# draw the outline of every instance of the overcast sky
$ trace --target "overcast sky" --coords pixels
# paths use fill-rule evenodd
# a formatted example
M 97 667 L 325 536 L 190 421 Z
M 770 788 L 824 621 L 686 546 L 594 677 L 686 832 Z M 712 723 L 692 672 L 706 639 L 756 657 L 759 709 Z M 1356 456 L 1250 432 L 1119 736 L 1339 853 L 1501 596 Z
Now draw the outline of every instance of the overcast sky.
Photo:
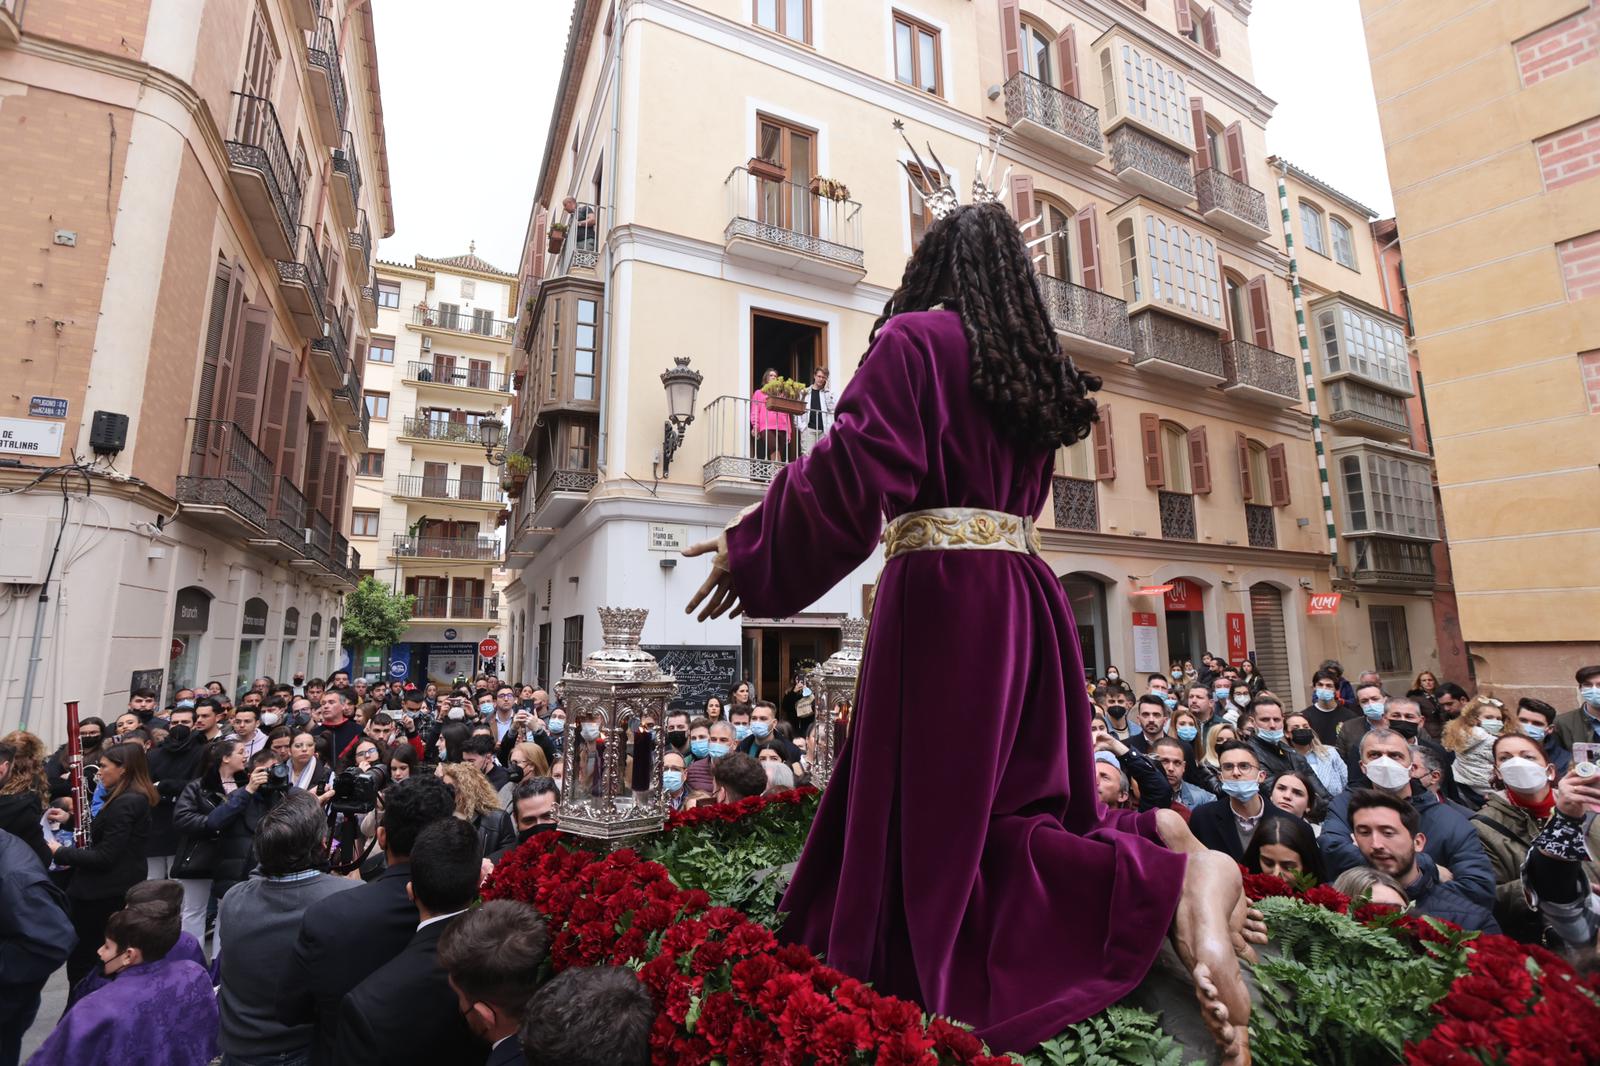
M 378 6 L 375 22 L 397 230 L 379 245 L 381 258 L 407 262 L 415 255 L 461 255 L 475 239 L 478 254 L 503 270 L 516 270 L 567 36 L 571 0 L 458 0 L 443 18 L 437 5 L 393 2 Z M 1386 216 L 1392 209 L 1357 0 L 1320 0 L 1309 30 L 1304 0 L 1256 0 L 1250 26 L 1256 84 L 1278 104 L 1268 131 L 1268 149 Z M 1251 175 L 1258 187 L 1267 185 L 1265 176 Z

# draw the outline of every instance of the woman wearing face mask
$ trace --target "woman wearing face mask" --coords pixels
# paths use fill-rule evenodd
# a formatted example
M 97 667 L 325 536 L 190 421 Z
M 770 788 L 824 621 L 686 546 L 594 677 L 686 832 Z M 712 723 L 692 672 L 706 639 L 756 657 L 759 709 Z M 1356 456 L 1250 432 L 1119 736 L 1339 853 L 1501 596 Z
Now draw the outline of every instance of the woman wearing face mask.
M 1299 818 L 1274 818 L 1261 819 L 1246 847 L 1242 864 L 1252 873 L 1276 876 L 1292 884 L 1309 881 L 1309 886 L 1325 883 L 1326 869 L 1312 826 Z
M 1445 724 L 1440 742 L 1455 755 L 1452 771 L 1460 801 L 1476 810 L 1483 805 L 1494 768 L 1493 744 L 1505 727 L 1505 705 L 1499 700 L 1480 695 L 1468 702 L 1459 715 Z
M 447 722 L 440 731 L 434 750 L 435 761 L 443 763 L 456 763 L 462 761 L 462 746 L 472 734 L 472 728 L 463 721 L 452 720 Z
M 550 754 L 558 758 L 564 753 L 566 736 L 567 720 L 567 715 L 565 710 L 561 708 L 553 708 L 550 712 L 549 716 L 545 723 L 546 731 L 550 744 Z
M 200 776 L 187 785 L 177 803 L 174 824 L 180 834 L 179 849 L 172 867 L 172 875 L 183 887 L 183 931 L 203 941 L 207 912 L 219 850 L 219 833 L 208 826 L 207 819 L 237 786 L 237 780 L 244 772 L 246 761 L 245 747 L 237 741 L 220 738 L 208 745 L 203 756 Z
M 1251 697 L 1266 689 L 1265 680 L 1258 671 L 1254 662 L 1247 658 L 1239 665 L 1240 677 L 1240 682 Z
M 593 795 L 599 794 L 600 772 L 604 755 L 604 741 L 600 722 L 596 714 L 580 715 L 576 721 L 576 733 L 569 738 L 569 745 L 565 753 L 569 764 L 575 771 L 574 787 Z M 624 761 L 622 781 L 632 781 L 631 756 Z
M 1305 758 L 1311 769 L 1329 796 L 1335 796 L 1344 791 L 1348 783 L 1348 766 L 1336 749 L 1324 745 L 1311 726 L 1311 720 L 1305 712 L 1296 712 L 1288 715 L 1285 720 L 1285 739 L 1292 749 Z
M 1235 727 L 1227 724 L 1222 724 L 1213 727 L 1205 736 L 1198 768 L 1202 779 L 1197 783 L 1215 794 L 1220 794 L 1221 785 L 1220 764 L 1217 750 L 1222 744 L 1239 739 L 1239 734 Z

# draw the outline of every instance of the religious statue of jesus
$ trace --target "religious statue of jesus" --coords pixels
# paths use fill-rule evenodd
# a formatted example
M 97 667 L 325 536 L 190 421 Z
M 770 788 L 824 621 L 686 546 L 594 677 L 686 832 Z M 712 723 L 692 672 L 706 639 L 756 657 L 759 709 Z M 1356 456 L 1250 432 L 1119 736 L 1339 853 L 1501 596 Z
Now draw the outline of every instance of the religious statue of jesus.
M 713 556 L 712 572 L 689 605 L 702 619 L 733 611 L 780 618 L 802 610 L 867 558 L 882 538 L 885 550 L 850 729 L 782 908 L 789 915 L 781 935 L 822 954 L 829 966 L 972 1026 L 994 1051 L 1025 1051 L 1116 1002 L 1142 981 L 1168 936 L 1191 973 L 1205 1020 L 1227 1064 L 1248 1063 L 1249 996 L 1237 960 L 1251 957 L 1239 870 L 1227 856 L 1203 849 L 1174 812 L 1110 810 L 1099 800 L 1079 641 L 1062 583 L 1041 555 L 1033 521 L 1049 498 L 1055 449 L 1088 436 L 1098 411 L 1090 393 L 1101 385 L 1060 350 L 1022 230 L 1003 205 L 1005 182 L 983 181 L 981 159 L 970 205 L 961 206 L 953 189 L 912 176 L 935 217 L 871 333 L 868 352 L 839 400 L 833 425 L 808 455 L 784 466 L 761 501 L 717 537 L 684 553 Z M 981 692 L 987 720 L 974 729 L 967 695 Z

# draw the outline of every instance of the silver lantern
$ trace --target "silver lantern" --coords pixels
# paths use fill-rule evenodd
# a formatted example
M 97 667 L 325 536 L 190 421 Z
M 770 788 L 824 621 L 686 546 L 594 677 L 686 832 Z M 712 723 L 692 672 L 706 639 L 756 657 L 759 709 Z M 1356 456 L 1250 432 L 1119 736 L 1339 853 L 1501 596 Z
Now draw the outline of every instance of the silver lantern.
M 665 708 L 677 689 L 673 676 L 663 673 L 655 659 L 639 647 L 647 610 L 599 607 L 603 647 L 587 656 L 578 670 L 568 669 L 558 690 L 568 713 L 564 785 L 557 811 L 557 830 L 598 841 L 611 842 L 662 830 L 670 808 L 662 792 Z M 644 789 L 633 789 L 635 774 L 629 772 L 628 755 L 650 760 Z M 646 717 L 655 720 L 644 741 L 635 728 Z
M 818 700 L 807 748 L 811 783 L 820 790 L 825 788 L 831 776 L 836 753 L 835 744 L 840 727 L 834 720 L 834 706 L 839 699 L 850 700 L 853 713 L 868 624 L 864 619 L 845 618 L 841 623 L 842 639 L 840 649 L 811 672 L 810 684 Z

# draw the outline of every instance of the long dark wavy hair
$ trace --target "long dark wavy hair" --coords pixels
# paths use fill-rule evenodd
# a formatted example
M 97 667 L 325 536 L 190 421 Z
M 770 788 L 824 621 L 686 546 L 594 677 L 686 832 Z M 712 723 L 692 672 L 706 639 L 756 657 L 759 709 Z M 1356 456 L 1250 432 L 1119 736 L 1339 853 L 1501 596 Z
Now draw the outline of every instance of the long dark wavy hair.
M 1026 446 L 1049 450 L 1085 438 L 1098 416 L 1095 402 L 1088 394 L 1102 387 L 1098 376 L 1082 372 L 1060 348 L 1033 266 L 1016 220 L 999 202 L 966 205 L 928 228 L 918 248 L 908 262 L 901 282 L 872 328 L 869 345 L 893 314 L 925 310 L 941 304 L 959 314 L 971 349 L 971 385 L 976 396 L 986 404 L 999 432 Z

